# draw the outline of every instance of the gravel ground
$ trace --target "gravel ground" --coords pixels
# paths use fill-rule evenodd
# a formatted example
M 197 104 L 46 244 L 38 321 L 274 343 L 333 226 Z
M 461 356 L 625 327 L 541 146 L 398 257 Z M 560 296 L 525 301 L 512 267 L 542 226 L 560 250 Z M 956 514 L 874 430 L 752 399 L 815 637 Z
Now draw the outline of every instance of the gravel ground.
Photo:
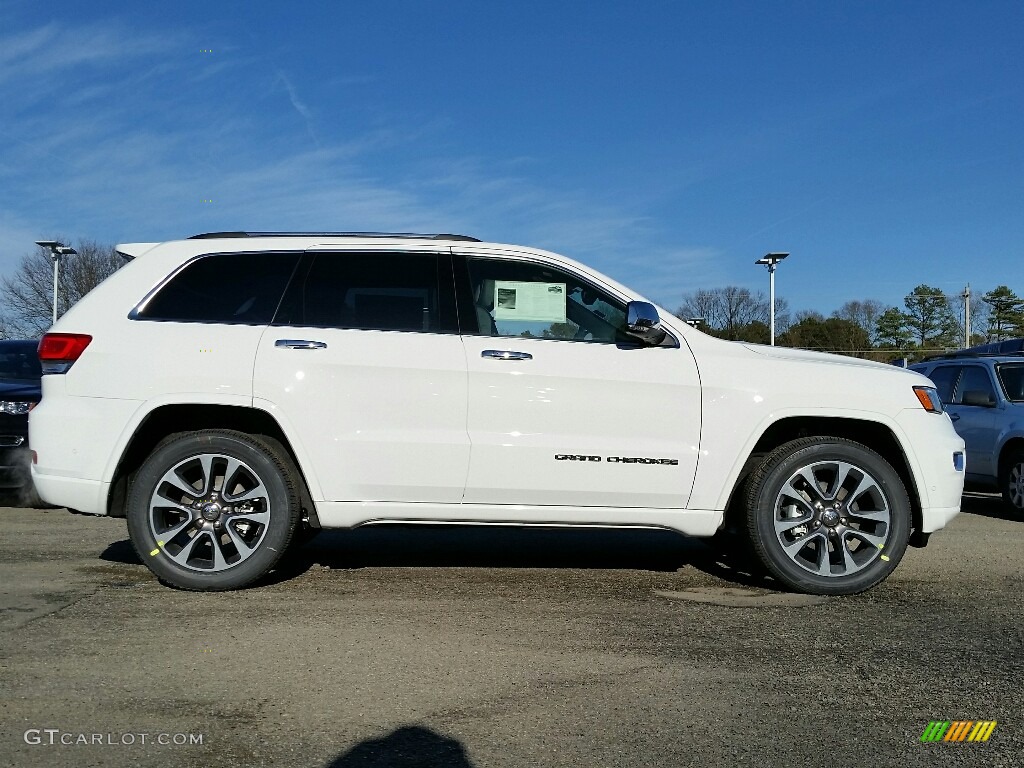
M 127 540 L 124 521 L 37 510 L 0 508 L 0 766 L 312 766 L 316 767 L 671 766 L 1024 765 L 1022 659 L 1024 522 L 1007 518 L 996 498 L 970 496 L 961 515 L 924 550 L 911 550 L 890 580 L 864 596 L 818 600 L 785 595 L 718 562 L 704 545 L 668 533 L 395 527 L 323 533 L 260 587 L 227 594 L 191 594 L 162 587 L 140 563 Z M 918 739 L 931 720 L 998 720 L 986 744 L 924 744 Z

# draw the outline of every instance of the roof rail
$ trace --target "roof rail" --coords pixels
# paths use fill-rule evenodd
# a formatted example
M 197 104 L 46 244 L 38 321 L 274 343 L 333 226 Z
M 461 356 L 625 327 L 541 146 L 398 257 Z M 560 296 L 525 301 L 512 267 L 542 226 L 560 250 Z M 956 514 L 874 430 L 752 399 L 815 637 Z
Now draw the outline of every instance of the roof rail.
M 268 237 L 293 237 L 316 236 L 367 238 L 388 238 L 444 240 L 474 242 L 481 242 L 476 238 L 465 235 L 444 233 L 436 234 L 364 232 L 263 232 L 232 231 L 228 232 L 214 232 L 198 234 L 187 239 L 216 239 L 239 238 Z
M 1024 357 L 1024 351 L 1006 352 L 979 352 L 968 350 L 963 350 L 925 357 L 920 362 L 926 362 L 938 360 L 973 358 L 1010 357 Z

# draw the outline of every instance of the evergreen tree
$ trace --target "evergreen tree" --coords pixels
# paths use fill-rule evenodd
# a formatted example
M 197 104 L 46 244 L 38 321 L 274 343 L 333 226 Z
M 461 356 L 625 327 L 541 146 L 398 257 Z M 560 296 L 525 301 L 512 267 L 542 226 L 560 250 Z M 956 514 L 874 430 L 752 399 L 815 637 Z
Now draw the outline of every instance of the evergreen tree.
M 1020 298 L 1007 286 L 1001 285 L 982 295 L 982 301 L 989 305 L 988 341 L 1001 341 L 1008 338 L 1024 335 L 1024 299 Z
M 944 349 L 958 345 L 960 330 L 959 323 L 946 297 L 940 289 L 922 284 L 916 287 L 904 300 L 907 311 L 905 315 L 912 339 L 920 349 Z
M 910 321 L 909 316 L 892 306 L 881 314 L 876 324 L 875 335 L 879 347 L 887 349 L 905 350 L 911 346 L 913 335 L 910 329 Z

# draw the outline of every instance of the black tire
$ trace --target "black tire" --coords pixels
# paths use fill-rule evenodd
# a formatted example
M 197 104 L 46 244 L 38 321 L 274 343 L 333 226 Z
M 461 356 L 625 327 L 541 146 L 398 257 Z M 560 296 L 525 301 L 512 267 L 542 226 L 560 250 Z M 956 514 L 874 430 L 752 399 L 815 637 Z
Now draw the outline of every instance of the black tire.
M 140 558 L 162 582 L 183 589 L 197 591 L 223 591 L 244 587 L 273 569 L 287 549 L 299 524 L 300 508 L 299 496 L 289 462 L 274 445 L 253 436 L 234 431 L 206 430 L 177 434 L 160 443 L 139 469 L 129 493 L 127 521 L 131 541 Z
M 768 455 L 750 477 L 747 490 L 747 530 L 753 550 L 767 570 L 790 590 L 819 595 L 847 595 L 862 592 L 882 582 L 900 562 L 908 543 L 912 518 L 910 501 L 901 478 L 888 462 L 868 447 L 847 439 L 820 436 L 798 439 L 781 446 Z
M 321 532 L 322 529 L 314 527 L 307 520 L 301 518 L 291 542 L 290 551 L 294 551 L 313 541 Z
M 1013 513 L 1019 516 L 1024 516 L 1024 451 L 1016 450 L 1011 452 L 1002 465 L 999 480 L 1000 489 L 1005 503 Z

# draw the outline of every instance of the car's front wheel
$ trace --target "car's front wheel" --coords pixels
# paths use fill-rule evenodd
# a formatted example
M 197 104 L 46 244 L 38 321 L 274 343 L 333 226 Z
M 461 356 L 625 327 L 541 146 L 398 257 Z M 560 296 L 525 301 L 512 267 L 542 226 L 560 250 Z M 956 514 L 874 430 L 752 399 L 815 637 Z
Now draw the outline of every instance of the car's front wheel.
M 201 591 L 218 591 L 240 588 L 256 580 L 273 568 L 289 545 L 299 522 L 300 501 L 286 458 L 269 443 L 241 432 L 209 430 L 175 435 L 159 445 L 138 470 L 130 492 L 127 517 L 129 535 L 140 558 L 163 581 L 179 588 Z
M 1018 515 L 1024 515 L 1024 451 L 1017 450 L 1011 453 L 1004 465 L 1000 478 L 1000 487 L 1005 503 Z
M 750 477 L 747 486 L 748 533 L 755 552 L 768 571 L 790 589 L 813 594 L 842 595 L 858 593 L 876 585 L 890 574 L 905 553 L 911 526 L 911 507 L 907 492 L 897 472 L 877 453 L 851 440 L 823 436 L 798 439 L 781 446 L 768 455 Z

